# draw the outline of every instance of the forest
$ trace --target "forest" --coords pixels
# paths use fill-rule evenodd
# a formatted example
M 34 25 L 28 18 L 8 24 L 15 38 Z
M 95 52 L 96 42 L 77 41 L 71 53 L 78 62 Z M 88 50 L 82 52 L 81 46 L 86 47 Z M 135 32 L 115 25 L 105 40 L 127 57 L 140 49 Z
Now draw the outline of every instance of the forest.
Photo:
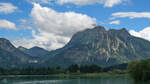
M 94 64 L 92 65 L 84 65 L 80 66 L 76 64 L 73 64 L 66 68 L 63 68 L 59 66 L 58 67 L 48 68 L 36 68 L 32 67 L 19 69 L 16 68 L 12 69 L 4 69 L 0 68 L 0 75 L 47 75 L 62 74 L 66 74 L 66 75 L 70 74 L 74 74 L 74 75 L 93 73 L 93 74 L 97 73 L 99 74 L 104 73 L 112 75 L 112 74 L 109 73 L 118 74 L 127 74 L 136 81 L 149 81 L 150 79 L 150 61 L 148 60 L 142 61 L 136 60 L 132 60 L 134 61 L 129 62 L 127 67 L 128 68 L 124 70 L 120 69 L 116 69 L 114 68 L 112 69 L 108 68 L 104 68 Z

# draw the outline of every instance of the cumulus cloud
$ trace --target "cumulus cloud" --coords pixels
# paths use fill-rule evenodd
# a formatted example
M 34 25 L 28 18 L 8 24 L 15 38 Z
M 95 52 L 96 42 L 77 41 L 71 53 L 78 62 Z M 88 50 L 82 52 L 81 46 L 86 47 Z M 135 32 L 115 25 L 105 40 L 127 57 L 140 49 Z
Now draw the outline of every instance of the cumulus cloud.
M 113 21 L 112 21 L 108 24 L 116 24 L 116 25 L 120 24 L 120 20 L 115 20 Z
M 38 32 L 32 32 L 33 39 L 29 40 L 32 42 L 30 42 L 23 47 L 28 47 L 39 46 L 43 48 L 51 50 L 59 48 L 64 46 L 69 41 L 73 34 L 79 31 L 81 31 L 87 28 L 92 28 L 94 23 L 96 23 L 96 19 L 88 16 L 87 15 L 73 12 L 58 12 L 52 9 L 47 7 L 43 7 L 38 4 L 34 4 L 34 6 L 31 12 L 31 16 L 34 22 L 35 27 L 36 27 Z M 18 44 L 17 42 L 14 43 Z
M 138 32 L 137 32 L 133 30 L 131 30 L 129 31 L 131 35 L 145 39 L 150 41 L 150 27 L 146 27 L 148 28 L 145 28 L 142 30 Z
M 11 29 L 16 30 L 16 26 L 15 23 L 11 22 L 7 20 L 0 20 L 0 29 Z
M 57 0 L 57 3 L 62 4 L 68 3 L 72 3 L 78 5 L 83 5 L 96 4 L 96 3 L 100 4 L 104 4 L 104 7 L 114 7 L 112 6 L 116 5 L 127 2 L 128 1 L 130 0 Z
M 113 13 L 112 16 L 114 18 L 128 18 L 132 19 L 137 18 L 149 18 L 150 20 L 150 12 L 116 12 L 118 13 Z
M 0 3 L 0 13 L 2 13 L 7 14 L 12 13 L 19 8 L 17 8 L 17 7 L 10 3 Z
M 22 46 L 27 48 L 31 48 L 35 46 L 38 46 L 45 49 L 50 50 L 54 50 L 58 48 L 65 46 L 63 45 L 65 44 L 71 39 L 66 37 L 61 36 L 57 36 L 53 34 L 49 33 L 41 32 L 40 35 L 37 35 L 35 31 L 33 29 L 32 32 L 33 39 L 29 39 L 25 38 L 18 40 L 13 41 L 13 44 L 17 47 Z
M 35 22 L 35 24 L 39 30 L 40 31 L 48 32 L 48 33 L 50 32 L 54 34 L 66 36 L 69 36 L 73 34 L 78 31 L 84 30 L 84 29 L 92 26 L 96 21 L 96 19 L 94 18 L 92 18 L 84 14 L 81 14 L 73 12 L 58 12 L 50 8 L 44 7 L 42 7 L 38 4 L 34 4 L 34 8 L 32 9 L 31 16 Z

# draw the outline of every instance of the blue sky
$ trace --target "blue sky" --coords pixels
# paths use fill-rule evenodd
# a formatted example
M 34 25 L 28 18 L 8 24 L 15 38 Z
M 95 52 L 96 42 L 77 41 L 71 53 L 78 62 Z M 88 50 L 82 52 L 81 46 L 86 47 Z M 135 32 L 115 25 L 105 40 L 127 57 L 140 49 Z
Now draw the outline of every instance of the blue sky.
M 150 40 L 150 7 L 150 0 L 0 0 L 0 37 L 6 38 L 10 40 L 15 46 L 19 46 L 22 45 L 23 47 L 30 48 L 34 46 L 38 46 L 46 49 L 51 50 L 59 48 L 65 45 L 70 39 L 73 34 L 79 31 L 83 30 L 87 28 L 92 28 L 92 24 L 95 24 L 104 26 L 108 29 L 113 28 L 113 29 L 117 29 L 126 28 L 132 35 L 143 38 L 147 40 Z

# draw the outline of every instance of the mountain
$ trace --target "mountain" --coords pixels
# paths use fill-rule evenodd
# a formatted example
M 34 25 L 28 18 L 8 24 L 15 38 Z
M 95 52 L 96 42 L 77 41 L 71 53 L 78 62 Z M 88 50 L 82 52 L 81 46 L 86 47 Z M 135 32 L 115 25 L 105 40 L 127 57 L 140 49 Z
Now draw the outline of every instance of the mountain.
M 21 46 L 20 46 L 17 48 L 21 51 L 25 52 L 25 54 L 27 50 L 28 52 L 28 49 Z
M 30 56 L 24 53 L 18 49 L 13 46 L 10 42 L 10 41 L 4 38 L 0 38 L 0 68 L 14 68 L 18 67 L 16 68 L 20 67 L 24 67 L 28 65 L 29 63 L 33 63 L 31 62 L 35 60 Z
M 50 52 L 42 48 L 38 47 L 33 47 L 29 49 L 23 48 L 25 47 L 20 46 L 19 48 L 18 46 L 18 49 L 29 55 L 33 57 L 43 57 L 47 54 Z
M 72 38 L 69 43 L 62 48 L 51 52 L 48 57 L 46 57 L 44 61 L 46 66 L 46 64 L 50 66 L 61 66 L 66 67 L 70 65 L 71 64 L 77 64 L 82 65 L 91 64 L 95 64 L 105 67 L 111 66 L 119 64 L 126 63 L 134 59 L 139 59 L 143 60 L 146 59 L 150 59 L 150 42 L 146 40 L 132 36 L 128 32 L 125 28 L 118 30 L 113 29 L 107 30 L 104 27 L 100 26 L 96 26 L 96 27 L 92 29 L 88 29 L 83 31 L 78 32 L 72 36 Z
M 107 30 L 103 27 L 102 26 L 98 26 L 96 27 L 91 29 L 87 29 L 83 31 L 78 32 L 72 36 L 70 42 L 63 47 L 59 49 L 55 50 L 49 52 L 43 49 L 38 47 L 34 47 L 30 49 L 27 49 L 23 47 L 15 48 L 10 42 L 10 41 L 4 38 L 0 38 L 0 68 L 22 68 L 29 67 L 33 66 L 38 68 L 43 67 L 57 67 L 55 66 L 67 67 L 72 64 L 84 65 L 91 64 L 96 64 L 100 66 L 105 67 L 114 66 L 109 68 L 124 66 L 123 67 L 128 63 L 128 62 L 134 59 L 139 59 L 141 60 L 150 59 L 150 42 L 146 40 L 132 36 L 128 32 L 125 28 L 118 30 L 113 29 Z M 125 65 L 121 65 L 124 64 L 125 64 Z

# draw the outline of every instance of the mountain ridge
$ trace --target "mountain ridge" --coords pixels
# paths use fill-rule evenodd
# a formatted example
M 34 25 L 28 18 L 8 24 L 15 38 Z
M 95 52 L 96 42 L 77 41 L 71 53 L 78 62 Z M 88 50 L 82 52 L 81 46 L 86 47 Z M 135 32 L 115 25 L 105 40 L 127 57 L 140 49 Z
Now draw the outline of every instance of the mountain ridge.
M 85 64 L 96 64 L 102 66 L 108 66 L 125 63 L 133 59 L 139 58 L 137 59 L 149 59 L 150 57 L 150 53 L 148 52 L 150 49 L 150 42 L 146 40 L 139 38 L 133 36 L 129 34 L 129 33 L 125 28 L 118 30 L 113 29 L 107 30 L 103 27 L 102 26 L 98 26 L 92 29 L 87 29 L 83 31 L 78 32 L 72 36 L 72 38 L 69 43 L 64 46 L 63 48 L 59 49 L 55 52 L 56 54 L 52 57 L 54 58 L 49 58 L 52 60 L 47 60 L 46 64 L 47 63 L 52 64 L 60 66 L 68 66 L 71 64 L 80 64 L 78 65 Z M 53 62 L 53 60 L 57 60 L 57 63 Z M 141 51 L 141 50 L 145 50 L 146 51 Z M 59 51 L 58 54 L 57 51 L 58 51 Z M 49 59 L 48 57 L 47 59 Z
M 12 45 L 10 41 L 4 38 L 0 38 L 0 67 L 7 68 L 12 68 L 23 67 L 27 66 L 28 63 L 32 60 L 34 59 L 32 58 L 26 54 L 20 51 L 19 49 L 15 48 L 16 47 Z
M 43 57 L 49 53 L 50 52 L 42 48 L 35 46 L 29 49 L 25 48 L 21 46 L 19 46 L 18 49 L 27 54 L 33 57 Z
M 141 60 L 150 59 L 150 42 L 141 38 L 135 37 L 129 34 L 129 33 L 125 28 L 118 30 L 114 29 L 106 30 L 104 27 L 100 26 L 95 26 L 97 27 L 91 29 L 87 29 L 83 31 L 80 31 L 73 35 L 70 41 L 63 47 L 62 48 L 51 51 L 46 51 L 47 54 L 42 55 L 42 58 L 38 56 L 40 56 L 38 49 L 43 50 L 42 48 L 36 47 L 31 48 L 31 50 L 26 48 L 22 47 L 16 48 L 11 44 L 9 40 L 2 38 L 0 38 L 0 63 L 1 63 L 0 67 L 8 68 L 25 67 L 30 66 L 39 68 L 40 67 L 57 67 L 55 66 L 67 67 L 72 64 L 85 65 L 91 64 L 95 64 L 103 67 L 107 67 L 116 65 L 126 63 L 134 59 L 139 59 Z M 30 50 L 32 54 L 28 54 L 27 52 L 24 52 Z M 36 56 L 30 55 L 33 54 L 36 54 Z M 35 52 L 32 51 L 32 49 L 34 50 L 35 48 Z M 44 52 L 45 54 L 45 49 Z

